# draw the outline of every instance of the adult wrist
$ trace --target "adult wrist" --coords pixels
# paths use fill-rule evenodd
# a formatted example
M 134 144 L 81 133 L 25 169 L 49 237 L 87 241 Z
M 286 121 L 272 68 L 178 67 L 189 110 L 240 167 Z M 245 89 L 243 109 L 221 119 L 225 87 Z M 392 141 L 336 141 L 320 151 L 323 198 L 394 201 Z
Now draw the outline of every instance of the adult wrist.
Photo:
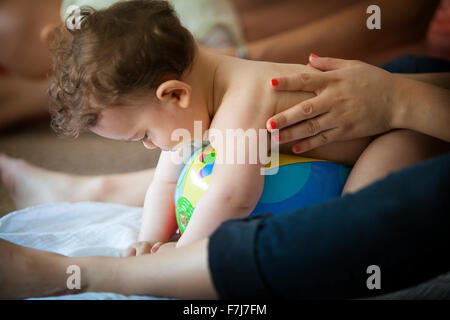
M 391 88 L 394 95 L 392 98 L 392 103 L 390 107 L 389 118 L 389 125 L 391 129 L 395 129 L 406 128 L 407 119 L 408 111 L 410 108 L 410 98 L 412 90 L 410 80 L 396 76 L 394 76 L 393 84 Z

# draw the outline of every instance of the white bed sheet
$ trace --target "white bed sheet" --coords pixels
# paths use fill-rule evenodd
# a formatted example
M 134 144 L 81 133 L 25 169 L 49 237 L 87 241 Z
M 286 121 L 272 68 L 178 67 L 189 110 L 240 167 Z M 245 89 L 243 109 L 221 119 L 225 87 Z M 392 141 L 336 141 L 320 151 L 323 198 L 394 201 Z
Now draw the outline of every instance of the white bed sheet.
M 0 237 L 14 243 L 32 248 L 54 252 L 68 256 L 108 256 L 119 257 L 121 252 L 137 239 L 142 215 L 142 207 L 129 207 L 120 205 L 91 202 L 81 202 L 79 203 L 62 203 L 36 206 L 13 212 L 0 219 Z M 45 298 L 46 299 L 87 299 L 91 300 L 122 299 L 169 299 L 167 298 L 136 296 L 125 296 L 113 293 L 84 293 L 82 294 Z

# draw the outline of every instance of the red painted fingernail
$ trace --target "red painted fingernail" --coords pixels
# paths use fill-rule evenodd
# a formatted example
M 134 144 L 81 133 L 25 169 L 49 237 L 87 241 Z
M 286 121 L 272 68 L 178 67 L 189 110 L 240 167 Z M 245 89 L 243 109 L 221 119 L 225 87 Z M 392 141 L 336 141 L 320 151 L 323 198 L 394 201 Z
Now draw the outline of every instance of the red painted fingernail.
M 318 58 L 318 56 L 316 54 L 312 53 L 310 53 L 310 57 L 314 58 Z
M 278 81 L 276 78 L 272 78 L 274 79 L 271 79 L 271 82 L 272 86 L 277 86 L 279 82 Z
M 269 123 L 271 129 L 276 129 L 276 124 L 272 119 Z
M 301 149 L 300 148 L 298 145 L 295 145 L 293 148 L 293 149 L 295 153 L 299 153 Z

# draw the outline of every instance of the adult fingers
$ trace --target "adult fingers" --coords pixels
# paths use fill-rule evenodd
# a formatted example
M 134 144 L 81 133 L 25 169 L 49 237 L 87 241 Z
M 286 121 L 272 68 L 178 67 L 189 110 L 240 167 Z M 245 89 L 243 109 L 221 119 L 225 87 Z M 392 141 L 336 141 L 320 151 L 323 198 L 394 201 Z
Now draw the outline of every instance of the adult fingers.
M 309 59 L 311 66 L 323 71 L 330 71 L 334 70 L 351 66 L 360 63 L 359 61 L 351 60 L 347 60 L 328 57 L 319 57 L 314 55 L 310 55 Z
M 339 132 L 339 128 L 335 128 L 321 132 L 318 134 L 304 139 L 300 141 L 296 144 L 292 146 L 292 151 L 295 153 L 302 153 L 316 148 L 327 144 L 337 140 Z
M 326 113 L 317 117 L 304 121 L 296 126 L 290 127 L 279 132 L 279 137 L 275 138 L 280 144 L 285 143 L 293 141 L 299 140 L 317 135 L 324 131 L 335 128 L 336 127 L 334 119 Z
M 278 78 L 272 78 L 271 81 L 272 88 L 278 91 L 303 91 L 316 92 L 320 90 L 324 87 L 327 82 L 327 77 L 319 72 L 305 72 L 294 75 L 277 77 Z
M 313 118 L 326 112 L 329 110 L 329 105 L 322 103 L 323 98 L 317 96 L 310 99 L 306 100 L 287 109 L 275 115 L 268 119 L 266 126 L 269 132 L 275 129 L 282 129 L 290 126 L 296 123 L 303 121 L 307 119 Z

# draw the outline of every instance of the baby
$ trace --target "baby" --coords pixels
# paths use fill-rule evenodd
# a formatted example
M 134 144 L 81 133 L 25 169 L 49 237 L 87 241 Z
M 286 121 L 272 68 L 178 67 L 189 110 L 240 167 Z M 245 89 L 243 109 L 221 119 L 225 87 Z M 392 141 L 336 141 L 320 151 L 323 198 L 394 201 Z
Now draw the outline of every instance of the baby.
M 172 154 L 179 151 L 180 141 L 170 138 L 175 129 L 186 129 L 194 138 L 194 121 L 201 121 L 203 134 L 208 128 L 224 134 L 227 129 L 266 129 L 267 119 L 285 108 L 315 96 L 311 93 L 301 92 L 274 93 L 270 80 L 275 75 L 291 75 L 305 72 L 319 72 L 305 66 L 249 61 L 209 53 L 197 46 L 192 36 L 180 23 L 171 6 L 165 1 L 142 0 L 121 2 L 100 11 L 83 9 L 80 28 L 72 30 L 60 29 L 55 33 L 53 45 L 55 79 L 50 89 L 52 122 L 53 128 L 60 134 L 75 136 L 86 129 L 106 138 L 130 141 L 142 141 L 145 147 L 152 149 L 158 147 L 162 150 L 153 180 L 146 195 L 139 242 L 132 246 L 132 254 L 148 253 L 152 247 L 167 242 L 174 233 L 177 225 L 174 210 L 174 192 L 178 177 L 183 165 L 172 161 Z M 245 145 L 245 164 L 220 162 L 216 161 L 208 189 L 198 202 L 188 227 L 175 245 L 182 246 L 208 236 L 225 220 L 248 216 L 258 202 L 264 186 L 264 177 L 259 170 L 263 164 L 260 159 L 255 163 L 248 161 L 252 150 L 246 145 L 245 136 L 236 138 Z M 348 142 L 332 143 L 303 155 L 353 165 L 373 138 L 365 138 Z M 375 163 L 369 159 L 370 167 L 375 168 L 363 177 L 365 185 L 385 175 L 393 168 L 379 160 Z M 355 185 L 362 186 L 358 179 L 362 175 L 351 173 L 344 190 L 354 190 Z M 216 150 L 216 158 L 224 158 L 225 148 L 211 140 Z M 393 140 L 405 146 L 410 138 Z M 279 150 L 284 153 L 291 151 L 288 144 Z M 369 161 L 363 157 L 360 168 Z M 383 143 L 379 143 L 373 147 L 383 149 Z M 396 145 L 388 141 L 389 148 Z

